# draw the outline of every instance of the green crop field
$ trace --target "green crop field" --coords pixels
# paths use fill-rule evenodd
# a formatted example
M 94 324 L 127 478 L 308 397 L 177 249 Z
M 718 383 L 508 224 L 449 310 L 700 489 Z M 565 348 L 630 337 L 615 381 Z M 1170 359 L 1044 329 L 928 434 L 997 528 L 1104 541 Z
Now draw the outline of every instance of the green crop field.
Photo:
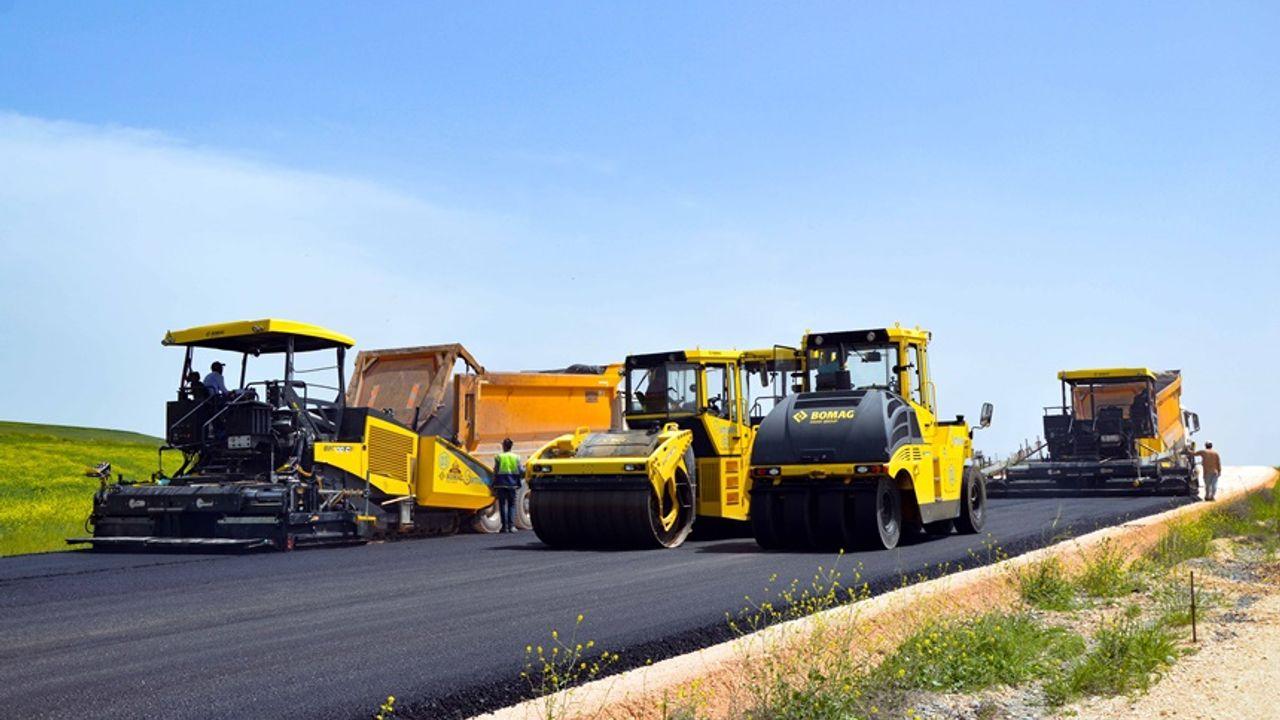
M 85 469 L 104 461 L 112 463 L 113 473 L 122 473 L 129 479 L 147 479 L 156 468 L 160 439 L 128 432 L 0 421 L 0 556 L 67 549 L 65 538 L 85 534 L 85 522 L 91 510 L 92 496 L 99 484 L 98 479 L 85 476 Z

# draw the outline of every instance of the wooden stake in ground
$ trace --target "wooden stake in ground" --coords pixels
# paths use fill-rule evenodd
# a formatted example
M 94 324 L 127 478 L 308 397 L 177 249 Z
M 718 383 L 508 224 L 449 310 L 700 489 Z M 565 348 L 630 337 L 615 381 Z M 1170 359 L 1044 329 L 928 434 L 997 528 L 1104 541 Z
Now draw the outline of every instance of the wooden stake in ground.
M 1190 612 L 1192 631 L 1192 636 L 1193 643 L 1198 642 L 1197 637 L 1196 608 L 1196 597 L 1194 581 L 1194 570 L 1190 570 L 1190 577 L 1191 611 Z

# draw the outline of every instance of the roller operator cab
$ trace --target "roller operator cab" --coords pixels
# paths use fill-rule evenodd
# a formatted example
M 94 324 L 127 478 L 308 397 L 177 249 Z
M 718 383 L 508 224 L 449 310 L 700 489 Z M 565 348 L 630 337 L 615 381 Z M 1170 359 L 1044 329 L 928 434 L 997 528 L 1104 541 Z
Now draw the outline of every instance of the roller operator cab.
M 584 430 L 555 439 L 536 452 L 528 462 L 531 521 L 540 540 L 554 547 L 677 547 L 687 538 L 697 517 L 744 523 L 749 515 L 748 459 L 757 425 L 766 411 L 787 394 L 787 372 L 799 366 L 795 349 L 780 348 L 756 351 L 691 350 L 628 356 L 623 369 L 625 430 L 592 434 Z
M 927 330 L 894 328 L 806 334 L 801 349 L 806 371 L 798 375 L 797 391 L 776 406 L 759 427 L 751 459 L 751 526 L 757 542 L 766 549 L 816 549 L 895 548 L 906 525 L 935 534 L 980 532 L 987 512 L 984 477 L 972 465 L 972 430 L 962 416 L 940 420 L 930 373 Z M 989 426 L 992 409 L 989 402 L 982 407 L 980 427 Z
M 149 482 L 103 484 L 93 499 L 92 537 L 69 539 L 99 548 L 264 547 L 290 549 L 297 545 L 351 542 L 385 531 L 447 532 L 456 529 L 460 516 L 468 516 L 492 504 L 488 471 L 464 451 L 439 437 L 422 437 L 381 410 L 348 406 L 343 393 L 345 352 L 355 343 L 350 337 L 313 325 L 272 318 L 202 326 L 168 333 L 162 344 L 186 349 L 176 398 L 166 404 L 166 443 L 160 450 L 160 468 Z M 238 354 L 239 384 L 226 381 L 228 393 L 214 393 L 199 378 L 196 350 L 207 363 L 209 353 Z M 275 378 L 250 382 L 247 373 L 265 370 Z

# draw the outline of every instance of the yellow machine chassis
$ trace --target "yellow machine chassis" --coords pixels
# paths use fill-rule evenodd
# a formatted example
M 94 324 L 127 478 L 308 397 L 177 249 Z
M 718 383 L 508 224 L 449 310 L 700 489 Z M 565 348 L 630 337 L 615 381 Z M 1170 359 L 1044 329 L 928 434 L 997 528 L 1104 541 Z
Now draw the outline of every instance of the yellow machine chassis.
M 314 461 L 322 472 L 325 465 L 367 482 L 372 492 L 372 501 L 383 507 L 407 503 L 409 508 L 474 512 L 487 508 L 494 501 L 487 480 L 475 469 L 479 462 L 459 448 L 436 436 L 421 436 L 395 423 L 370 415 L 366 419 L 362 442 L 320 442 L 315 444 Z M 401 513 L 412 526 L 412 513 Z

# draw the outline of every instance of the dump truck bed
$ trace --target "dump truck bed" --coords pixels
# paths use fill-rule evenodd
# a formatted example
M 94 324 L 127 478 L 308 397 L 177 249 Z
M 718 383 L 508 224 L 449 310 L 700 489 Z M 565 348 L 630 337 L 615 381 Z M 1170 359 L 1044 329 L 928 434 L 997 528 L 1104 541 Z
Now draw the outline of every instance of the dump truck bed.
M 621 378 L 619 365 L 576 365 L 562 370 L 542 372 L 488 372 L 460 343 L 427 346 L 360 351 L 347 394 L 348 404 L 386 409 L 396 420 L 423 435 L 443 436 L 488 464 L 499 450 L 502 439 L 509 437 L 516 443 L 515 452 L 525 456 L 559 435 L 584 427 L 594 430 L 607 430 L 621 426 L 621 412 L 616 390 Z

